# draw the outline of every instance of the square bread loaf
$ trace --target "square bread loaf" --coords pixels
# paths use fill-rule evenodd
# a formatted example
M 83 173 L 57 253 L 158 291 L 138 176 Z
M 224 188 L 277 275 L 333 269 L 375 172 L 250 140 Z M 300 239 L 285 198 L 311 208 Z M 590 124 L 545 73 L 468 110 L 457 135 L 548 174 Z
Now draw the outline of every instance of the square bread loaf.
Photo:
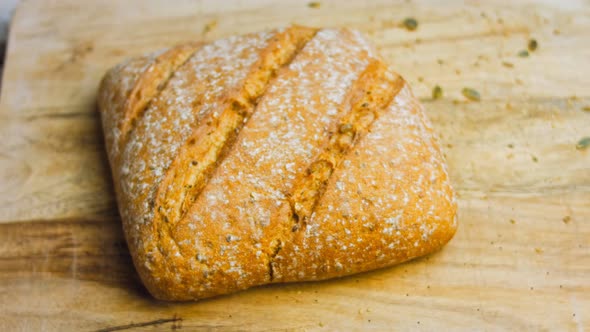
M 193 42 L 123 62 L 107 72 L 100 86 L 99 103 L 105 139 L 120 212 L 128 245 L 138 273 L 153 297 L 166 300 L 200 299 L 271 283 L 327 279 L 385 267 L 436 251 L 449 241 L 456 231 L 456 203 L 439 145 L 421 107 L 403 78 L 389 69 L 360 32 L 344 29 L 317 29 L 295 26 L 289 28 L 227 38 L 206 44 Z

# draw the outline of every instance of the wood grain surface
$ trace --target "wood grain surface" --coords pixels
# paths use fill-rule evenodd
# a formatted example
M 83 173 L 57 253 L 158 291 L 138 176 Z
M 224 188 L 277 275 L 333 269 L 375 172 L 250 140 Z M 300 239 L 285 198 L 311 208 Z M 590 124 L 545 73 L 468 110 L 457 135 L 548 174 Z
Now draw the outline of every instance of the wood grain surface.
M 12 22 L 0 100 L 0 325 L 2 331 L 234 330 L 559 330 L 584 331 L 590 329 L 590 149 L 576 149 L 577 142 L 590 133 L 590 1 L 563 1 L 319 1 L 316 7 L 304 1 L 115 1 L 31 1 L 22 1 Z M 122 59 L 189 40 L 209 40 L 293 23 L 317 26 L 346 26 L 362 30 L 373 40 L 392 67 L 410 81 L 441 138 L 459 200 L 460 225 L 457 235 L 441 252 L 395 267 L 331 281 L 269 286 L 195 303 L 166 303 L 153 300 L 140 284 L 128 254 L 117 212 L 95 104 L 98 82 L 106 70 Z M 480 102 L 469 101 L 460 93 L 465 87 L 479 91 Z M 539 47 L 526 58 L 518 55 L 534 37 Z M 414 32 L 400 26 L 406 17 L 415 17 L 419 24 Z M 445 97 L 433 100 L 430 93 L 435 85 L 441 85 Z

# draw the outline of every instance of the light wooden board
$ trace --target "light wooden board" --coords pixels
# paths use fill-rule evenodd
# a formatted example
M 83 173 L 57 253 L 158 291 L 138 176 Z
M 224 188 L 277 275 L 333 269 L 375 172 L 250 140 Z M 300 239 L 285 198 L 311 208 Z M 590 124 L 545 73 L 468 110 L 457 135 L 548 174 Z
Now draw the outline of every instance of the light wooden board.
M 590 73 L 590 4 L 586 1 L 444 1 L 320 1 L 320 8 L 309 8 L 306 1 L 98 1 L 23 1 L 12 22 L 0 103 L 0 330 L 79 330 L 122 329 L 145 330 L 169 329 L 276 330 L 442 330 L 563 330 L 582 331 L 590 329 L 590 150 L 576 150 L 576 141 L 590 133 Z M 95 105 L 96 88 L 104 71 L 124 58 L 193 39 L 208 40 L 292 23 L 320 26 L 349 26 L 366 32 L 393 68 L 409 80 L 424 104 L 445 148 L 452 179 L 459 194 L 460 224 L 457 235 L 443 251 L 396 267 L 326 282 L 268 286 L 196 303 L 168 303 L 153 301 L 139 283 L 126 248 L 118 218 Z M 527 58 L 516 56 L 531 37 L 537 39 L 540 47 Z M 482 102 L 467 102 L 460 92 L 464 86 L 480 91 Z M 416 17 L 420 26 L 412 33 L 398 26 L 408 16 Z M 430 99 L 431 89 L 438 83 L 446 96 L 440 100 Z

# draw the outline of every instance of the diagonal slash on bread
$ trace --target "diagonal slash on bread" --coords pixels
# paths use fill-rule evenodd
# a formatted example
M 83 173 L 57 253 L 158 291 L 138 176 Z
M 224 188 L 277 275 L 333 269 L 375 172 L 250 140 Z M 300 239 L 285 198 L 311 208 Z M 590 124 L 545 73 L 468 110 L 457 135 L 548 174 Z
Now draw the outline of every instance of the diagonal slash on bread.
M 103 80 L 98 98 L 121 217 L 134 264 L 148 290 L 157 298 L 171 300 L 200 299 L 269 283 L 326 279 L 388 266 L 438 250 L 453 237 L 456 227 L 456 203 L 440 149 L 421 107 L 402 78 L 388 68 L 360 33 L 346 29 L 317 29 L 295 26 L 284 29 L 232 37 L 207 44 L 190 43 L 153 55 L 132 59 L 110 70 Z

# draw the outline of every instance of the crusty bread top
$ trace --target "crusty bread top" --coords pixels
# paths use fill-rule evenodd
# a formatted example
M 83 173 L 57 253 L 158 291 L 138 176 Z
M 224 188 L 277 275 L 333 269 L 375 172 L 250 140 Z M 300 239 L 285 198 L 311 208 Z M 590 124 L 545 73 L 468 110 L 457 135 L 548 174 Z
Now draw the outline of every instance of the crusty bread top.
M 203 298 L 272 282 L 326 279 L 390 265 L 437 250 L 453 236 L 456 226 L 456 205 L 441 153 L 428 122 L 402 77 L 390 71 L 359 32 L 344 29 L 291 28 L 228 38 L 205 45 L 189 43 L 158 54 L 132 60 L 112 69 L 102 82 L 99 99 L 107 146 L 126 235 L 136 268 L 150 292 L 158 298 L 180 300 Z

